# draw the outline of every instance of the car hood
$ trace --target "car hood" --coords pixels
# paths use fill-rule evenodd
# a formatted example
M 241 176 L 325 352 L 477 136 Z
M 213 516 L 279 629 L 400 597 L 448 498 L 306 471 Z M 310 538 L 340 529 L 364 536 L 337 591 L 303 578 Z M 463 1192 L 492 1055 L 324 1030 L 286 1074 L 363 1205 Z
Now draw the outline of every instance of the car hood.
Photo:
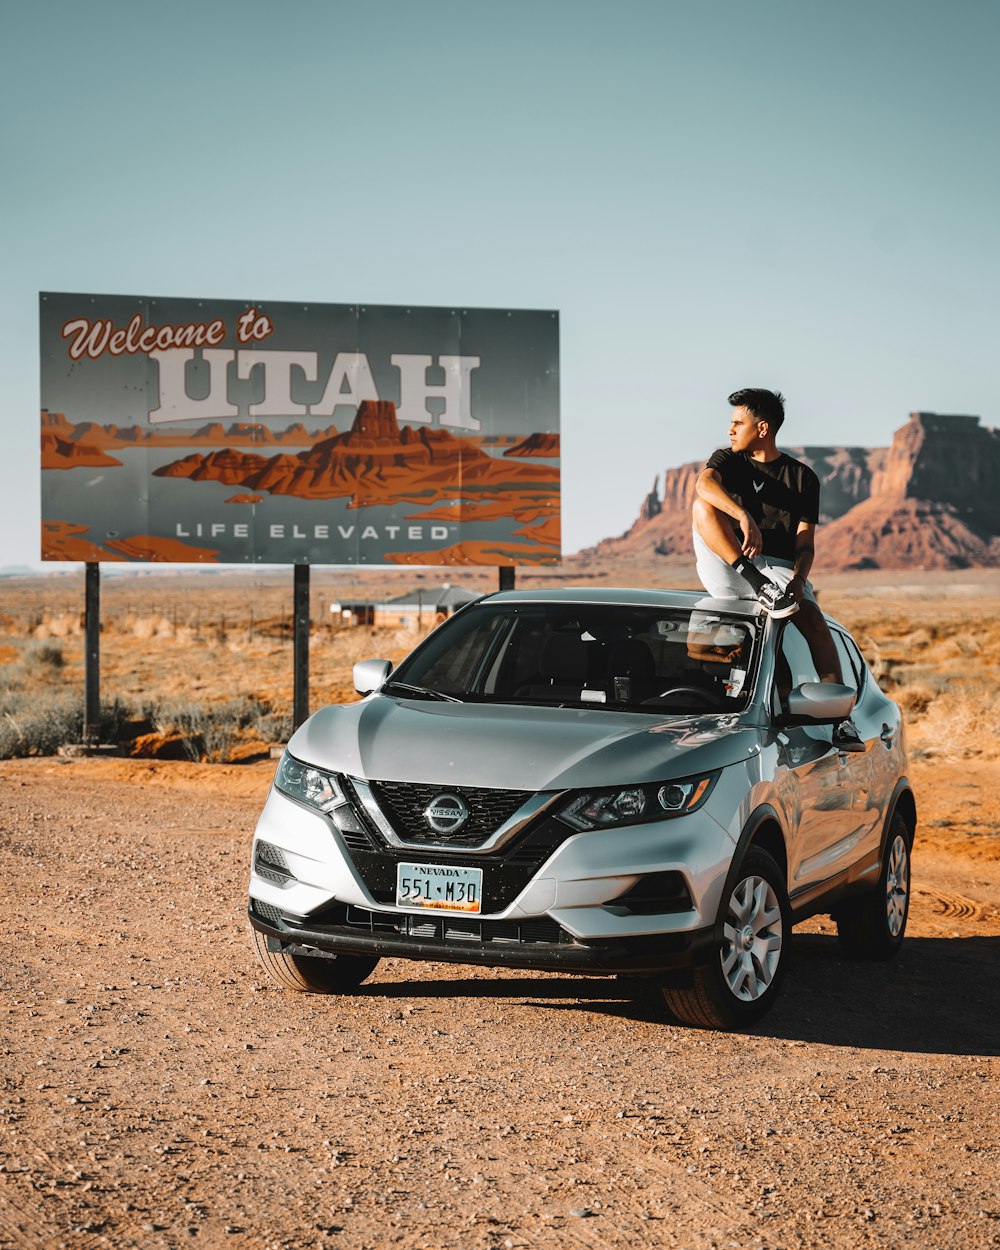
M 376 695 L 357 704 L 327 707 L 317 712 L 293 736 L 287 748 L 297 759 L 324 769 L 370 780 L 394 780 L 445 786 L 474 786 L 539 791 L 661 781 L 719 768 L 746 758 L 759 748 L 759 731 L 733 714 L 669 717 L 601 710 L 428 702 Z

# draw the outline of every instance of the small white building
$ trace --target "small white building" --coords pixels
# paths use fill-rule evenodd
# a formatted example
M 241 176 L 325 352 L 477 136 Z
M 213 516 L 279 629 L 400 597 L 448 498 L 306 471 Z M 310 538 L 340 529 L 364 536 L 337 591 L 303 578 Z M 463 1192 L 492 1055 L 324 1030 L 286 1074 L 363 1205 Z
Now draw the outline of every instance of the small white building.
M 427 625 L 452 614 L 466 604 L 480 597 L 482 592 L 468 590 L 448 583 L 438 587 L 421 587 L 389 600 L 374 605 L 374 624 L 386 626 L 413 625 L 418 626 Z

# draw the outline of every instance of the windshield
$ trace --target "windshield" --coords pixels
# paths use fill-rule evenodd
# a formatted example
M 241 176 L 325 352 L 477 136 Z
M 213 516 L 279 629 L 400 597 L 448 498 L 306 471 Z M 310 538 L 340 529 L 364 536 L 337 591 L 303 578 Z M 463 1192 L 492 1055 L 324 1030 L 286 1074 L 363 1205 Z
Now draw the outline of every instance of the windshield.
M 466 609 L 437 631 L 408 658 L 386 683 L 383 693 L 432 698 L 446 696 L 472 702 L 588 706 L 656 712 L 666 710 L 682 712 L 740 711 L 746 704 L 752 684 L 755 630 L 753 622 L 702 609 L 669 609 L 601 604 L 484 603 Z

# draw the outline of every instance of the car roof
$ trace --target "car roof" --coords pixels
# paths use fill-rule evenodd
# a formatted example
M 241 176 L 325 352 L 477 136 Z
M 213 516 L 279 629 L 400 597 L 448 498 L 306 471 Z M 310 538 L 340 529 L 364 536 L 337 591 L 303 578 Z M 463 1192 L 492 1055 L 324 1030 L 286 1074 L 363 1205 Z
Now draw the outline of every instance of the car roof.
M 717 599 L 698 591 L 663 589 L 571 587 L 547 590 L 516 590 L 497 592 L 487 596 L 479 602 L 512 603 L 607 605 L 689 610 L 696 608 L 748 618 L 759 618 L 765 615 L 763 608 L 753 600 Z

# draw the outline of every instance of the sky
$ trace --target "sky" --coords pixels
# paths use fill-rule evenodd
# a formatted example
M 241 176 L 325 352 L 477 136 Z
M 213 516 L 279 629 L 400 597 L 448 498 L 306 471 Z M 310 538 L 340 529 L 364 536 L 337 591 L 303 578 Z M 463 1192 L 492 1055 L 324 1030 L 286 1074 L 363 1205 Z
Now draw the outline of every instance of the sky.
M 7 0 L 0 51 L 0 518 L 0 565 L 39 564 L 39 291 L 63 291 L 202 298 L 559 310 L 564 553 L 628 529 L 658 472 L 706 456 L 726 439 L 729 391 L 752 385 L 780 388 L 788 401 L 784 443 L 885 446 L 911 410 L 978 414 L 986 425 L 1000 425 L 998 220 L 1000 216 L 1000 105 L 994 62 L 1000 39 L 1000 6 L 991 0 L 758 0 L 657 1 L 508 0 L 502 5 L 432 0 L 173 1 L 166 7 L 133 0 Z

